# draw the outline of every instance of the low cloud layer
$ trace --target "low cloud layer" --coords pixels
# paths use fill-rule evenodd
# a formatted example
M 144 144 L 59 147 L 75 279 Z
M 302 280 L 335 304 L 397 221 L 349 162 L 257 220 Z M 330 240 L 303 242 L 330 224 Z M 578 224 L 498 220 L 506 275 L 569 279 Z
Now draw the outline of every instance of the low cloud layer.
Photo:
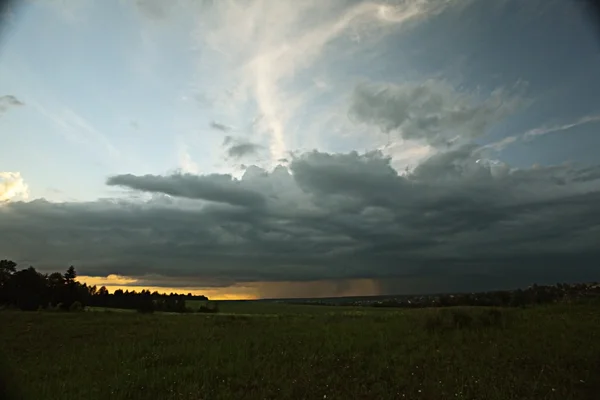
M 237 206 L 262 206 L 265 200 L 261 194 L 249 188 L 244 188 L 239 181 L 226 174 L 215 174 L 203 176 L 198 176 L 190 174 L 176 174 L 169 176 L 157 176 L 153 175 L 137 176 L 128 174 L 110 177 L 107 181 L 107 185 L 124 187 L 136 190 L 154 193 L 161 193 L 172 196 L 193 199 L 197 199 L 220 203 L 224 203 Z
M 479 159 L 479 149 L 471 145 L 433 155 L 404 176 L 397 173 L 382 152 L 332 154 L 315 151 L 294 156 L 288 168 L 280 166 L 270 173 L 252 165 L 239 180 L 224 175 L 114 176 L 107 183 L 155 194 L 146 202 L 103 200 L 86 203 L 52 203 L 41 200 L 9 203 L 0 209 L 0 254 L 44 268 L 75 263 L 84 275 L 101 276 L 117 274 L 135 277 L 153 285 L 171 285 L 226 286 L 242 282 L 345 280 L 367 279 L 395 285 L 384 290 L 393 291 L 411 282 L 421 288 L 469 288 L 468 282 L 500 286 L 529 283 L 533 280 L 592 279 L 600 254 L 596 245 L 600 232 L 600 167 L 555 166 L 513 169 L 502 163 Z

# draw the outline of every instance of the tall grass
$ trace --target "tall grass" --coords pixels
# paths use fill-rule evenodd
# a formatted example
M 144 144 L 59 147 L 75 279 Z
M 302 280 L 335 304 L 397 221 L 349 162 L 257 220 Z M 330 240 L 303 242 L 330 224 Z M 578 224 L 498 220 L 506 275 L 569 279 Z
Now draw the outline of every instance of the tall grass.
M 167 315 L 144 315 L 136 313 L 26 313 L 7 311 L 0 313 L 0 343 L 16 387 L 25 398 L 57 400 L 134 399 L 513 399 L 598 399 L 600 373 L 600 310 L 595 306 L 556 306 L 504 311 L 466 308 L 433 310 L 372 311 L 368 309 L 338 309 L 314 307 L 309 314 L 294 306 L 283 306 L 280 313 L 252 313 L 252 304 L 248 303 L 240 316 L 231 313 Z

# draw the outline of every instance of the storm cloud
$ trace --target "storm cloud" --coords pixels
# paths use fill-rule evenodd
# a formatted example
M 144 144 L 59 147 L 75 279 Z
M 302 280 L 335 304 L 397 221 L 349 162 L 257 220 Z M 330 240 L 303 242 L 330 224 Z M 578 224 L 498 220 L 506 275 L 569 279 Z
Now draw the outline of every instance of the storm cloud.
M 106 200 L 84 203 L 53 203 L 42 200 L 9 203 L 0 208 L 0 253 L 44 268 L 76 263 L 84 275 L 120 274 L 139 278 L 148 283 L 175 282 L 208 286 L 226 286 L 241 282 L 258 282 L 372 279 L 406 288 L 409 281 L 421 288 L 469 289 L 468 280 L 481 284 L 523 284 L 537 275 L 549 279 L 592 278 L 600 256 L 596 241 L 600 234 L 600 167 L 566 165 L 517 169 L 481 158 L 477 146 L 469 145 L 435 154 L 406 174 L 398 174 L 391 166 L 391 159 L 378 152 L 334 154 L 315 151 L 296 155 L 288 167 L 279 166 L 270 172 L 251 165 L 239 181 L 225 175 L 114 176 L 107 183 L 156 194 L 148 201 Z
M 264 197 L 258 192 L 242 187 L 239 181 L 226 174 L 214 174 L 203 176 L 197 176 L 190 174 L 176 174 L 169 176 L 158 176 L 152 175 L 136 176 L 129 174 L 113 176 L 107 180 L 107 184 L 113 186 L 120 186 L 136 190 L 164 194 L 192 199 L 198 199 L 240 206 L 254 206 L 263 205 Z

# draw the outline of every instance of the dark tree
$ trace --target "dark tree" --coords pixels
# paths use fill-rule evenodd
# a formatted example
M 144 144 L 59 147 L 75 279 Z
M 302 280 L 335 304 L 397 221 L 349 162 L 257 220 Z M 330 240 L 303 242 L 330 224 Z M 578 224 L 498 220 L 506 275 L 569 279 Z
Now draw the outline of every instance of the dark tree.
M 77 276 L 75 269 L 73 266 L 70 266 L 64 275 L 65 282 L 68 284 L 72 284 L 74 283 Z
M 76 311 L 83 310 L 86 306 L 109 307 L 131 309 L 136 309 L 142 312 L 151 312 L 155 310 L 175 312 L 187 312 L 186 300 L 194 299 L 207 300 L 206 296 L 181 295 L 173 293 L 169 295 L 156 292 L 152 293 L 147 289 L 140 292 L 118 289 L 113 294 L 109 293 L 106 287 L 88 286 L 77 281 L 77 273 L 74 267 L 70 266 L 64 274 L 56 272 L 48 274 L 41 274 L 32 267 L 17 271 L 17 264 L 8 260 L 0 260 L 0 306 L 8 305 L 17 307 L 23 310 L 36 310 L 45 308 L 60 309 L 67 311 Z

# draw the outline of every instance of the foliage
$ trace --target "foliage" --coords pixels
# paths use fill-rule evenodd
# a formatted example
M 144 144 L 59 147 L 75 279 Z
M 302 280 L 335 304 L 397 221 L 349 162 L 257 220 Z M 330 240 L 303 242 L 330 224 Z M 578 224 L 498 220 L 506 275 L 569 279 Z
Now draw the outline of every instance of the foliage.
M 17 270 L 17 264 L 9 260 L 0 260 L 0 307 L 16 307 L 25 311 L 33 311 L 43 309 L 54 311 L 58 309 L 66 311 L 82 311 L 86 306 L 130 309 L 137 310 L 142 313 L 151 313 L 155 311 L 178 312 L 186 312 L 190 311 L 186 306 L 186 301 L 191 299 L 208 300 L 205 296 L 180 295 L 172 293 L 168 295 L 144 290 L 140 292 L 117 290 L 111 295 L 105 287 L 88 286 L 77 281 L 77 273 L 74 267 L 70 266 L 64 274 L 57 272 L 46 274 L 39 273 L 33 267 Z

